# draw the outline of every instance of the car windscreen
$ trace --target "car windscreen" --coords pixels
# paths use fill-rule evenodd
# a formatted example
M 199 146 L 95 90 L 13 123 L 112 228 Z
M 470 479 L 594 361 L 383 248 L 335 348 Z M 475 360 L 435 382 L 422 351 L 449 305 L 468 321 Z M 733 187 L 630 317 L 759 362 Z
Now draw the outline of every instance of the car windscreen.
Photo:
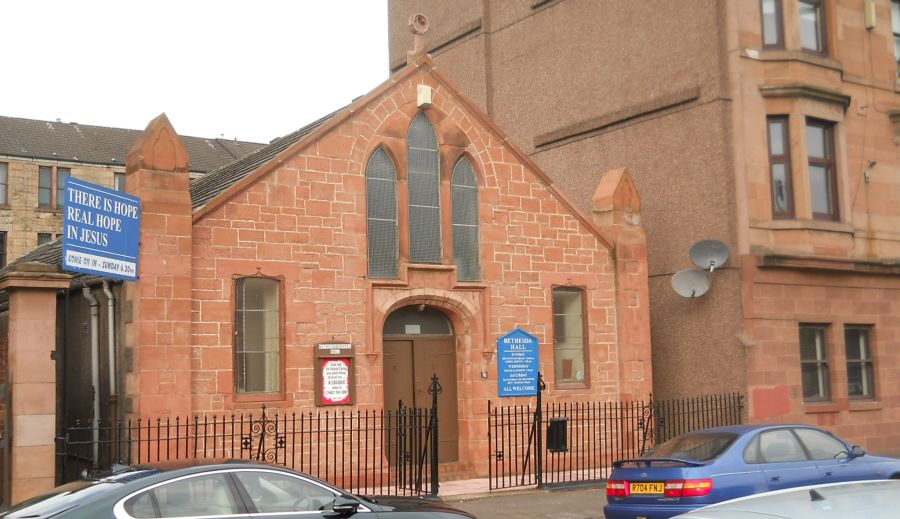
M 703 462 L 711 460 L 719 456 L 734 442 L 738 435 L 734 433 L 718 432 L 686 434 L 669 440 L 657 446 L 643 456 L 643 458 L 678 459 Z

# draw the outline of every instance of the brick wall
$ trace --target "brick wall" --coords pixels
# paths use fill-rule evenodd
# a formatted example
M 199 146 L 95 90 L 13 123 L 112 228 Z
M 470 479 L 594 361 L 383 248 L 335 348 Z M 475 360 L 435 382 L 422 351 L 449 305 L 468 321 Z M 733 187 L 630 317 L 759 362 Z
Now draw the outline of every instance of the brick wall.
M 421 68 L 390 88 L 372 93 L 344 120 L 224 201 L 195 218 L 192 241 L 192 408 L 194 413 L 258 407 L 260 402 L 236 402 L 233 370 L 233 277 L 260 274 L 281 279 L 284 294 L 285 390 L 282 400 L 265 402 L 270 406 L 301 410 L 314 406 L 313 348 L 316 343 L 337 340 L 355 344 L 357 405 L 381 408 L 383 373 L 381 331 L 385 317 L 398 307 L 423 303 L 441 309 L 453 322 L 455 335 L 461 448 L 483 456 L 488 398 L 497 400 L 496 339 L 518 326 L 539 338 L 541 365 L 553 401 L 618 399 L 619 393 L 619 359 L 617 339 L 615 265 L 605 239 L 588 219 L 574 214 L 570 206 L 528 160 L 504 142 L 502 134 L 474 114 L 441 77 Z M 405 179 L 405 137 L 408 124 L 419 111 L 415 104 L 417 84 L 429 84 L 434 90 L 433 106 L 425 111 L 439 135 L 444 195 L 449 192 L 449 169 L 463 153 L 471 160 L 478 174 L 482 282 L 457 284 L 448 254 L 449 212 L 445 213 L 444 265 L 411 265 L 405 259 L 406 222 L 401 216 L 401 279 L 379 283 L 367 280 L 365 173 L 366 159 L 380 145 L 394 158 L 401 185 Z M 556 387 L 553 368 L 551 286 L 574 285 L 586 287 L 589 371 L 585 387 L 563 389 Z

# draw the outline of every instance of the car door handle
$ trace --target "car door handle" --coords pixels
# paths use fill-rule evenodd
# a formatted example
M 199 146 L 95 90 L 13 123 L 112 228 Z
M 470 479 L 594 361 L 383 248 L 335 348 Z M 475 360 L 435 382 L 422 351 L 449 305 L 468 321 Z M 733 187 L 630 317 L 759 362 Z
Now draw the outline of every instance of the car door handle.
M 773 481 L 779 481 L 781 480 L 781 476 L 774 476 L 770 479 Z
M 832 476 L 833 474 L 833 472 L 829 471 L 824 473 L 825 476 Z

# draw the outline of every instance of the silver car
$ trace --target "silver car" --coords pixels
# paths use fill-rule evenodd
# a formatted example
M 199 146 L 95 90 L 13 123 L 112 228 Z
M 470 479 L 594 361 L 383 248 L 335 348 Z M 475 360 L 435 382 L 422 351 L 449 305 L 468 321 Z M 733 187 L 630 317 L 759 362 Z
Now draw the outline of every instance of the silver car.
M 878 517 L 892 517 L 896 514 L 900 515 L 900 480 L 878 480 L 839 483 L 802 487 L 763 493 L 718 503 L 677 516 L 673 519 L 856 519 L 866 519 Z

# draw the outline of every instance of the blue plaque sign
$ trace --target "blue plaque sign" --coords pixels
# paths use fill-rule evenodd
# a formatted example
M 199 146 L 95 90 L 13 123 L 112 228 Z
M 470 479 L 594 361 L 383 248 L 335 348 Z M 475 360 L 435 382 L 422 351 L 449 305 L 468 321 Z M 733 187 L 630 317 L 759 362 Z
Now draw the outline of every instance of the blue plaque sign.
M 63 234 L 63 270 L 79 272 L 132 281 L 137 280 L 141 209 L 140 198 L 69 177 L 66 181 Z
M 538 339 L 518 328 L 498 339 L 497 345 L 499 376 L 499 396 L 535 396 L 538 391 Z

